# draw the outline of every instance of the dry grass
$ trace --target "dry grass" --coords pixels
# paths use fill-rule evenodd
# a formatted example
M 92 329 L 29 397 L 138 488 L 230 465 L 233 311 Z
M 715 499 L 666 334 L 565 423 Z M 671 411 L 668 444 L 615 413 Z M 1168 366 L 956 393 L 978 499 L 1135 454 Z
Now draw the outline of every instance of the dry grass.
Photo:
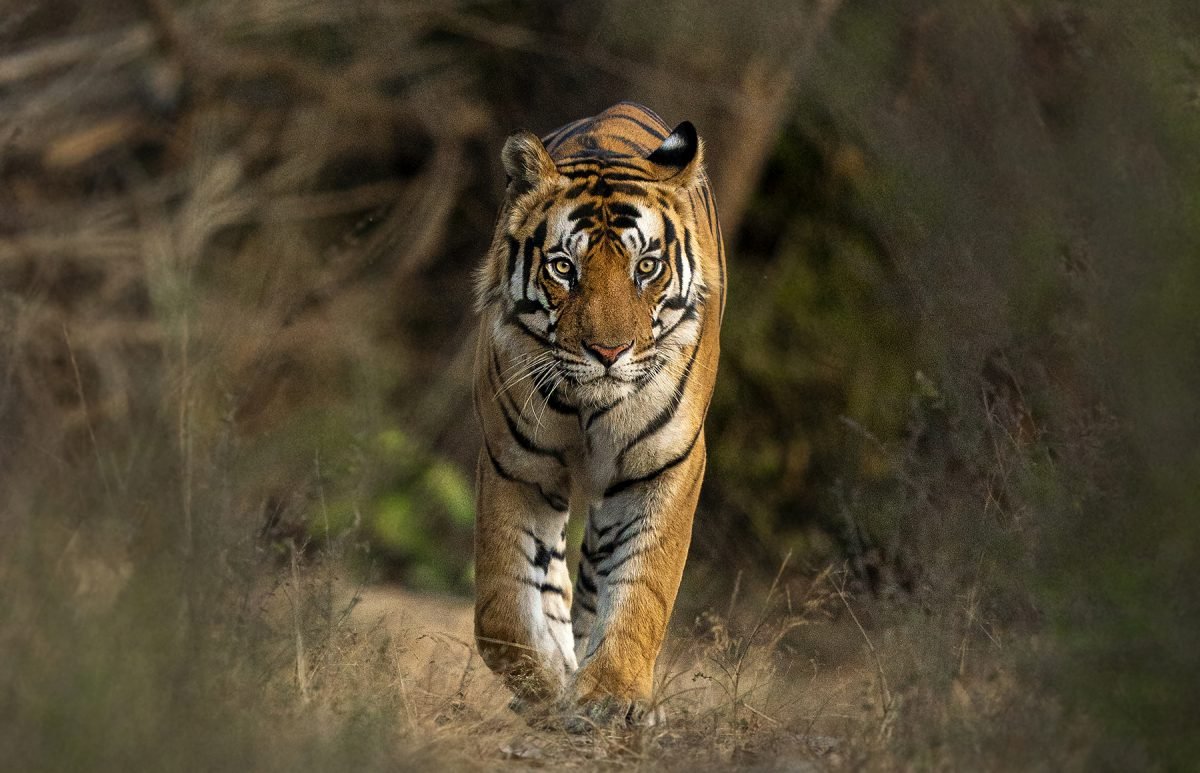
M 769 588 L 740 593 L 691 620 L 678 616 L 659 663 L 655 699 L 663 720 L 653 727 L 598 728 L 583 735 L 530 727 L 507 707 L 510 695 L 480 661 L 471 643 L 471 601 L 355 582 L 345 560 L 357 550 L 352 533 L 315 550 L 290 548 L 271 561 L 272 545 L 230 532 L 214 546 L 212 533 L 191 545 L 193 559 L 126 557 L 93 524 L 74 532 L 54 526 L 28 530 L 6 552 L 7 613 L 0 624 L 0 640 L 8 654 L 0 686 L 10 698 L 0 745 L 24 769 L 109 768 L 367 770 L 433 766 L 443 769 L 490 770 L 499 766 L 593 769 L 920 770 L 1080 768 L 1091 736 L 1088 723 L 1063 716 L 1055 698 L 1029 677 L 1028 665 L 1040 645 L 1036 637 L 1001 629 L 969 594 L 945 613 L 918 612 L 865 594 L 847 569 L 830 569 L 811 575 L 782 566 Z
M 491 769 L 504 760 L 519 768 L 625 769 L 894 770 L 900 768 L 952 770 L 978 766 L 994 769 L 1059 769 L 1081 767 L 1086 730 L 1062 720 L 1051 696 L 1031 694 L 1010 651 L 1029 648 L 1030 641 L 1001 641 L 965 608 L 958 618 L 957 642 L 948 638 L 945 652 L 913 651 L 939 639 L 920 627 L 878 626 L 868 633 L 853 609 L 863 603 L 848 596 L 846 571 L 827 570 L 812 578 L 783 580 L 783 569 L 762 599 L 731 599 L 737 621 L 709 611 L 690 625 L 677 624 L 660 659 L 655 696 L 660 721 L 652 726 L 595 729 L 582 735 L 531 727 L 507 708 L 510 694 L 482 664 L 471 644 L 471 606 L 465 599 L 417 594 L 394 587 L 351 588 L 334 582 L 335 594 L 321 570 L 288 579 L 265 596 L 284 640 L 298 600 L 307 594 L 341 610 L 326 626 L 295 637 L 295 665 L 281 662 L 275 677 L 278 695 L 272 711 L 316 716 L 333 728 L 345 724 L 364 703 L 388 706 L 394 724 L 389 757 L 404 764 L 431 763 L 455 769 Z M 1024 735 L 1020 749 L 987 748 L 998 723 Z M 1038 721 L 1054 721 L 1053 734 L 1039 739 L 1028 736 Z M 947 678 L 929 680 L 928 669 L 943 669 Z
M 399 692 L 411 738 L 448 765 L 490 768 L 499 760 L 520 760 L 532 766 L 625 769 L 724 769 L 732 766 L 765 770 L 1026 769 L 1075 769 L 1083 766 L 1089 735 L 1088 724 L 1063 717 L 1052 696 L 1029 688 L 1016 651 L 1028 653 L 1032 642 L 998 638 L 962 609 L 960 637 L 941 652 L 925 650 L 938 638 L 920 627 L 877 627 L 869 633 L 857 620 L 841 574 L 826 572 L 811 580 L 774 588 L 740 626 L 710 611 L 690 626 L 677 625 L 660 661 L 655 700 L 664 720 L 650 727 L 596 730 L 583 736 L 530 728 L 506 708 L 508 694 L 470 649 L 470 611 L 466 603 L 418 596 L 393 589 L 375 589 L 362 596 L 352 619 L 386 634 L 397 651 L 392 689 Z

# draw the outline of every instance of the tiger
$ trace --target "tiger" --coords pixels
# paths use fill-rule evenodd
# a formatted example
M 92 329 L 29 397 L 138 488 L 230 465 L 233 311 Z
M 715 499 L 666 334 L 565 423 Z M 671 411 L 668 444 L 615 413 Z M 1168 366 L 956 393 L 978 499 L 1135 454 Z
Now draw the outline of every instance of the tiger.
M 594 116 L 573 121 L 540 138 L 527 130 L 510 135 L 500 155 L 508 181 L 493 238 L 476 278 L 476 305 L 480 320 L 473 383 L 474 408 L 484 436 L 477 467 L 474 555 L 476 596 L 473 633 L 483 661 L 512 689 L 513 707 L 554 706 L 594 720 L 635 722 L 649 715 L 654 670 L 681 581 L 706 463 L 704 425 L 715 383 L 726 294 L 725 254 L 715 201 L 703 163 L 704 145 L 690 121 L 670 128 L 655 112 L 634 102 L 620 102 Z M 566 525 L 570 517 L 586 520 L 574 587 L 566 563 Z

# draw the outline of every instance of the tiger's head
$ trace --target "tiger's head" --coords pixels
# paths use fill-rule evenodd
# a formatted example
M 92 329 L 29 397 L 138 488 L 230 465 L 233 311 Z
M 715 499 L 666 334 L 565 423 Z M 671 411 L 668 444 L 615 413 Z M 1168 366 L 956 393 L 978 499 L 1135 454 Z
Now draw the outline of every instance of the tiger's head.
M 497 306 L 496 334 L 521 340 L 515 348 L 542 365 L 537 382 L 543 394 L 552 389 L 584 406 L 603 407 L 629 395 L 673 363 L 699 338 L 700 310 L 706 295 L 705 279 L 694 233 L 697 224 L 690 196 L 703 179 L 701 143 L 691 123 L 683 122 L 654 151 L 646 155 L 619 155 L 610 151 L 554 160 L 535 134 L 520 131 L 509 138 L 501 155 L 509 182 L 491 253 L 478 285 L 481 307 Z

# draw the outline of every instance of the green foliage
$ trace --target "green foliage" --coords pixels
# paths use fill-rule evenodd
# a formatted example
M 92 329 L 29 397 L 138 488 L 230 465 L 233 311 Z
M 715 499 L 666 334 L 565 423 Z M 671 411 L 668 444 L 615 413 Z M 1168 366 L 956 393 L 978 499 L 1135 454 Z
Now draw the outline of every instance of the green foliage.
M 365 451 L 372 474 L 365 487 L 366 499 L 358 490 L 346 493 L 329 504 L 329 529 L 334 536 L 348 529 L 359 530 L 371 542 L 371 561 L 387 573 L 414 587 L 441 591 L 466 592 L 471 585 L 471 550 L 474 515 L 473 484 L 458 467 L 417 442 L 399 428 L 377 432 Z M 320 537 L 325 524 L 310 520 L 309 529 Z

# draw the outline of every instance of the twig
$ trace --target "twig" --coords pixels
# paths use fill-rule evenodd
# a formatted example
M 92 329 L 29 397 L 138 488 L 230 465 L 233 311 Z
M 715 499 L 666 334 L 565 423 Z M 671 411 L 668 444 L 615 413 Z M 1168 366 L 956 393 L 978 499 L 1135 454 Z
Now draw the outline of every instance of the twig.
M 296 655 L 296 671 L 298 688 L 303 702 L 307 704 L 310 699 L 307 658 L 303 640 L 299 607 L 300 585 L 296 546 L 293 540 L 291 544 L 291 569 L 293 585 L 296 597 L 290 599 L 292 604 Z
M 717 663 L 727 675 L 731 681 L 732 689 L 731 724 L 734 734 L 734 740 L 736 745 L 738 732 L 737 711 L 739 703 L 745 706 L 744 698 L 741 692 L 741 679 L 745 660 L 755 639 L 765 622 L 769 611 L 772 598 L 779 585 L 780 581 L 793 553 L 789 550 L 782 562 L 764 600 L 758 619 L 754 627 L 739 648 L 738 656 L 733 668 L 732 675 L 721 663 Z
M 71 65 L 100 52 L 121 58 L 136 56 L 149 49 L 155 39 L 150 24 L 139 24 L 130 27 L 117 34 L 109 33 L 85 36 L 56 42 L 28 50 L 0 59 L 0 86 L 11 84 Z
M 730 597 L 729 604 L 726 616 L 727 622 L 732 620 L 737 598 L 739 594 L 743 576 L 743 572 L 740 568 L 735 576 L 735 582 Z
M 691 77 L 677 68 L 671 69 L 605 53 L 589 48 L 581 51 L 579 45 L 570 45 L 566 40 L 556 40 L 516 25 L 499 23 L 474 17 L 468 14 L 448 12 L 437 15 L 437 22 L 447 32 L 498 48 L 574 62 L 582 62 L 598 71 L 634 83 L 650 80 L 674 83 L 697 98 L 720 104 L 729 104 L 752 107 L 748 100 L 740 91 L 709 80 Z
M 486 121 L 482 112 L 464 101 L 440 106 L 438 111 L 423 111 L 364 88 L 349 88 L 345 78 L 329 74 L 317 67 L 287 56 L 249 51 L 224 44 L 187 22 L 162 0 L 143 0 L 161 42 L 177 60 L 185 73 L 200 89 L 219 93 L 223 81 L 273 77 L 282 79 L 299 92 L 317 96 L 343 114 L 379 118 L 413 131 L 424 130 L 443 139 L 454 139 L 472 135 L 483 129 Z M 439 120 L 430 121 L 430 116 L 437 116 Z
M 77 392 L 82 408 L 91 446 L 96 460 L 97 467 L 106 495 L 110 508 L 114 506 L 113 494 L 104 467 L 98 444 L 97 438 L 84 391 L 81 374 L 67 326 L 63 322 L 62 329 L 63 335 L 74 375 Z
M 182 327 L 180 340 L 181 374 L 178 422 L 180 452 L 183 464 L 183 474 L 181 482 L 181 494 L 184 513 L 184 555 L 190 555 L 193 547 L 193 514 L 192 510 L 194 469 L 193 464 L 193 438 L 191 428 L 191 404 L 190 331 L 189 316 L 185 311 L 182 316 Z
M 743 700 L 742 699 L 741 705 L 748 709 L 753 713 L 777 726 L 782 724 L 780 721 L 766 714 Z
M 740 672 L 743 662 L 755 638 L 765 623 L 772 597 L 777 589 L 783 573 L 794 551 L 789 550 L 782 561 L 770 587 L 755 625 L 741 650 L 736 668 Z
M 832 689 L 826 696 L 819 706 L 814 714 L 810 719 L 804 731 L 803 735 L 807 736 L 811 734 L 812 729 L 817 721 L 824 716 L 835 717 L 839 715 L 824 715 L 824 709 L 838 692 Z
M 865 641 L 874 659 L 880 682 L 881 694 L 884 715 L 886 719 L 892 705 L 892 698 L 882 666 L 881 659 L 871 640 L 845 596 L 843 588 L 844 584 L 844 579 L 842 585 L 835 586 L 835 589 Z

